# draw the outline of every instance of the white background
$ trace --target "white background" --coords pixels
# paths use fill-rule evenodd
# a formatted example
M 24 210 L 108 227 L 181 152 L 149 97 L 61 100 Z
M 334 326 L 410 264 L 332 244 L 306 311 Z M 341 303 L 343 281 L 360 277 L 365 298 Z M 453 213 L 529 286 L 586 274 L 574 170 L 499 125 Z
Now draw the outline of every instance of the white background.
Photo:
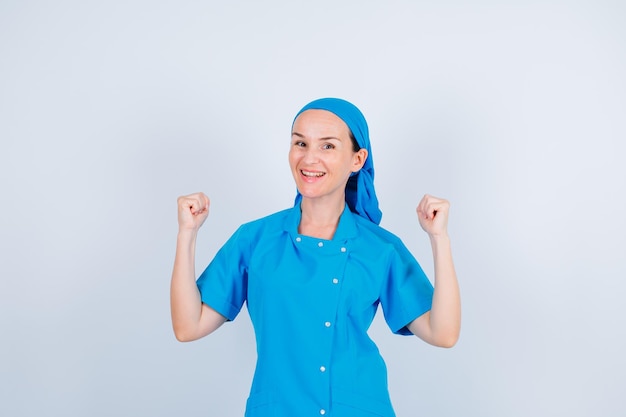
M 384 227 L 399 235 L 432 276 L 429 241 L 418 225 L 414 210 L 424 192 L 445 197 L 452 202 L 450 229 L 463 298 L 463 333 L 453 350 L 435 349 L 416 339 L 391 335 L 380 315 L 370 330 L 389 366 L 390 390 L 398 416 L 622 416 L 625 409 L 626 344 L 623 300 L 626 295 L 626 251 L 624 142 L 626 138 L 626 6 L 620 1 L 507 2 L 343 1 L 224 2 L 210 1 L 0 1 L 0 354 L 0 416 L 242 416 L 255 362 L 254 337 L 246 312 L 205 340 L 182 345 L 174 340 L 169 317 L 169 282 L 176 240 L 176 196 L 202 190 L 212 198 L 211 214 L 199 239 L 197 267 L 200 271 L 239 224 L 291 206 L 295 190 L 286 162 L 292 117 L 307 101 L 324 96 L 340 96 L 356 103 L 369 120 Z

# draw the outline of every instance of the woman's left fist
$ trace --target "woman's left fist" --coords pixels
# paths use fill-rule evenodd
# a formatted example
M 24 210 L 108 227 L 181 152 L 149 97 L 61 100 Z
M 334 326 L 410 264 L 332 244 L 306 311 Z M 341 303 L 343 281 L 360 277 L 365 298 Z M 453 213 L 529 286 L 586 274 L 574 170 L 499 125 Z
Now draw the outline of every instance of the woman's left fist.
M 425 232 L 431 237 L 443 236 L 447 235 L 447 226 L 450 203 L 446 200 L 425 194 L 416 209 L 420 225 Z

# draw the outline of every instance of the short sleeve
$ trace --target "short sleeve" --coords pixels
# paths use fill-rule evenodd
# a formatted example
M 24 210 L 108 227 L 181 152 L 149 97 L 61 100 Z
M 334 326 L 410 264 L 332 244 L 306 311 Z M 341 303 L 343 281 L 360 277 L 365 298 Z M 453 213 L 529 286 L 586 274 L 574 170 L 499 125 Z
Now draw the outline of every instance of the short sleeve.
M 201 295 L 201 300 L 229 320 L 234 320 L 240 311 L 247 297 L 247 261 L 250 251 L 244 228 L 240 227 L 222 247 L 208 266 L 197 280 L 197 285 Z
M 388 275 L 381 293 L 381 303 L 387 324 L 394 333 L 402 335 L 413 335 L 406 326 L 415 319 L 431 309 L 433 293 L 433 286 L 414 257 L 402 243 L 398 241 L 389 257 Z

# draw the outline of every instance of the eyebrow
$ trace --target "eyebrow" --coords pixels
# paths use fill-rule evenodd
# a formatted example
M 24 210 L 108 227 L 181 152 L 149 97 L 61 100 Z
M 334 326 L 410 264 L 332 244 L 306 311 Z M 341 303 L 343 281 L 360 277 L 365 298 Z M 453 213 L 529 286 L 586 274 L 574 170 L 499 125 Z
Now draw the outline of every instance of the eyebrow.
M 338 138 L 333 136 L 329 136 L 327 137 L 323 137 L 316 139 L 320 141 L 327 140 L 335 140 L 340 141 L 342 140 Z M 303 139 L 306 139 L 306 136 L 297 132 L 292 132 L 292 136 L 296 136 Z

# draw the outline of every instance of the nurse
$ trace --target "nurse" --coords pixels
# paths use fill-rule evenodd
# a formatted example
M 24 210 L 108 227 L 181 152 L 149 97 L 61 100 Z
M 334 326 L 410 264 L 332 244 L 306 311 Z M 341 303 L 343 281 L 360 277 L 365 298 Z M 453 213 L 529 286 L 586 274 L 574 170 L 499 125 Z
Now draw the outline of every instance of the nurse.
M 294 207 L 242 225 L 224 245 L 197 280 L 194 269 L 196 235 L 209 214 L 209 198 L 201 193 L 178 198 L 179 231 L 171 287 L 172 321 L 176 338 L 181 341 L 192 341 L 210 334 L 228 320 L 234 320 L 245 301 L 255 330 L 258 357 L 245 417 L 331 416 L 336 417 L 395 416 L 388 393 L 386 364 L 366 332 L 380 304 L 390 330 L 399 335 L 414 335 L 435 346 L 452 347 L 459 338 L 461 314 L 459 289 L 453 263 L 447 227 L 449 202 L 426 194 L 417 207 L 418 222 L 430 238 L 434 259 L 434 286 L 399 238 L 379 226 L 381 215 L 373 183 L 374 168 L 367 124 L 362 114 L 354 105 L 342 99 L 326 98 L 308 103 L 297 115 L 292 126 L 289 163 L 298 191 Z

